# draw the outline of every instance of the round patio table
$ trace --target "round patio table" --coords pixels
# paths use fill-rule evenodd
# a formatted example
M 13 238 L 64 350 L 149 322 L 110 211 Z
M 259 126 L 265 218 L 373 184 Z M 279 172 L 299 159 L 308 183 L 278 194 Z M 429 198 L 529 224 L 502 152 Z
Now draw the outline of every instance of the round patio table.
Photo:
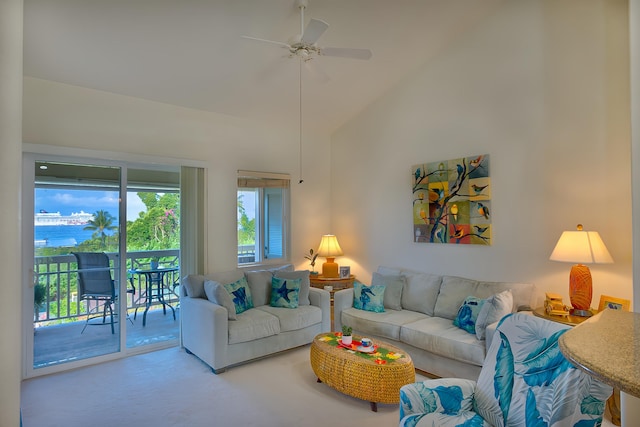
M 317 377 L 319 382 L 323 382 L 338 391 L 347 395 L 370 402 L 372 411 L 377 412 L 377 403 L 392 404 L 399 404 L 399 391 L 402 386 L 415 382 L 415 371 L 413 363 L 409 355 L 402 350 L 388 343 L 378 340 L 373 340 L 377 350 L 371 353 L 364 353 L 356 350 L 360 342 L 360 337 L 354 336 L 352 346 L 345 348 L 341 343 L 339 333 L 323 333 L 315 336 L 310 349 L 310 360 L 312 368 Z

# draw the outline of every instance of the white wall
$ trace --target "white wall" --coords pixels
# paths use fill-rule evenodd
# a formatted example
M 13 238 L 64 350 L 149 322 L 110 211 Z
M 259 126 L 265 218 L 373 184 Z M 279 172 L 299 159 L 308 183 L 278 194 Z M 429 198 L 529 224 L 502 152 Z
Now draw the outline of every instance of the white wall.
M 599 231 L 616 263 L 591 266 L 594 283 L 593 305 L 597 307 L 601 293 L 632 299 L 631 248 L 631 186 L 627 1 L 522 0 L 506 2 L 493 14 L 428 63 L 417 74 L 384 96 L 332 136 L 332 158 L 331 225 L 346 255 L 336 262 L 351 265 L 353 273 L 366 282 L 378 265 L 390 265 L 488 280 L 535 282 L 540 292 L 538 303 L 542 303 L 545 290 L 562 294 L 567 304 L 569 264 L 552 262 L 548 258 L 561 232 L 582 223 L 586 229 Z M 412 220 L 411 166 L 415 164 L 490 153 L 491 161 L 493 245 L 488 247 L 412 243 Z
M 307 268 L 303 256 L 310 247 L 316 247 L 328 223 L 328 178 L 326 170 L 321 165 L 328 162 L 328 136 L 316 135 L 304 140 L 303 184 L 298 184 L 299 170 L 297 121 L 285 129 L 270 128 L 250 123 L 241 119 L 32 78 L 25 78 L 23 141 L 27 143 L 70 147 L 195 160 L 206 163 L 208 170 L 208 208 L 207 265 L 208 271 L 228 270 L 236 267 L 236 171 L 240 169 L 291 174 L 292 255 L 291 262 Z
M 19 426 L 21 354 L 20 326 L 21 304 L 17 302 L 22 294 L 20 284 L 21 270 L 15 267 L 20 265 L 21 243 L 19 232 L 20 228 L 20 186 L 15 184 L 20 182 L 21 170 L 21 134 L 22 46 L 23 0 L 0 1 L 0 201 L 0 244 L 1 250 L 0 266 L 3 276 L 0 304 L 0 403 L 0 426 Z

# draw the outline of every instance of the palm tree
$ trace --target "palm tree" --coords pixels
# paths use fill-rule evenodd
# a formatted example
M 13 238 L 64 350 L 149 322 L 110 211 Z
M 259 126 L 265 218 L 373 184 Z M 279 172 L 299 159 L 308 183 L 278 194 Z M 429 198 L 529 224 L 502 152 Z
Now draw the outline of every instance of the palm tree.
M 94 237 L 100 237 L 104 247 L 106 244 L 106 236 L 105 230 L 113 231 L 118 229 L 118 226 L 112 225 L 115 219 L 109 212 L 102 210 L 98 210 L 93 216 L 93 217 L 84 228 L 84 230 L 96 230 L 93 234 Z

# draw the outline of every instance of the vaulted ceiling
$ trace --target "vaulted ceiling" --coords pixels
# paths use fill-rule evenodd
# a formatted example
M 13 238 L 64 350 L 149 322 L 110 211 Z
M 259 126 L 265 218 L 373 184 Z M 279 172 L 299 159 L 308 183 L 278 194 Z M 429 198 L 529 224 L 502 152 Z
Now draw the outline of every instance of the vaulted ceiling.
M 24 0 L 25 13 L 24 36 L 24 75 L 32 77 L 155 101 L 282 125 L 298 123 L 299 99 L 299 62 L 280 46 L 246 39 L 243 35 L 289 43 L 300 31 L 300 14 L 295 0 Z M 318 41 L 319 46 L 367 48 L 374 53 L 369 61 L 325 56 L 313 58 L 302 71 L 305 127 L 332 132 L 456 40 L 505 0 L 310 0 L 305 12 L 305 21 L 314 18 L 326 21 L 330 26 Z M 317 77 L 325 74 L 327 81 Z

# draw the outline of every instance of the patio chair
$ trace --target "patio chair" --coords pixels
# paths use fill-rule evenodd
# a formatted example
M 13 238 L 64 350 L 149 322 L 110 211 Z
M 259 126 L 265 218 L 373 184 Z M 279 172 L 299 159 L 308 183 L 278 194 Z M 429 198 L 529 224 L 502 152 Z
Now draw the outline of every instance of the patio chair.
M 612 392 L 612 388 L 572 365 L 565 359 L 558 347 L 558 339 L 570 327 L 523 313 L 517 313 L 503 317 L 496 331 L 477 382 L 464 379 L 443 379 L 429 380 L 404 386 L 400 391 L 400 426 L 473 426 L 482 427 L 516 425 L 560 427 L 571 426 L 598 426 L 602 421 L 606 401 Z
M 86 300 L 88 307 L 87 320 L 81 332 L 82 334 L 88 325 L 107 325 L 106 321 L 107 311 L 110 318 L 110 322 L 112 334 L 115 334 L 114 323 L 115 323 L 114 306 L 117 302 L 118 291 L 111 276 L 109 260 L 108 256 L 102 252 L 95 253 L 87 252 L 73 253 L 76 258 L 78 267 L 78 301 Z M 102 323 L 90 322 L 94 318 L 102 317 Z M 95 301 L 95 307 L 90 309 L 90 301 Z M 135 288 L 131 290 L 127 290 L 127 293 L 135 293 Z

